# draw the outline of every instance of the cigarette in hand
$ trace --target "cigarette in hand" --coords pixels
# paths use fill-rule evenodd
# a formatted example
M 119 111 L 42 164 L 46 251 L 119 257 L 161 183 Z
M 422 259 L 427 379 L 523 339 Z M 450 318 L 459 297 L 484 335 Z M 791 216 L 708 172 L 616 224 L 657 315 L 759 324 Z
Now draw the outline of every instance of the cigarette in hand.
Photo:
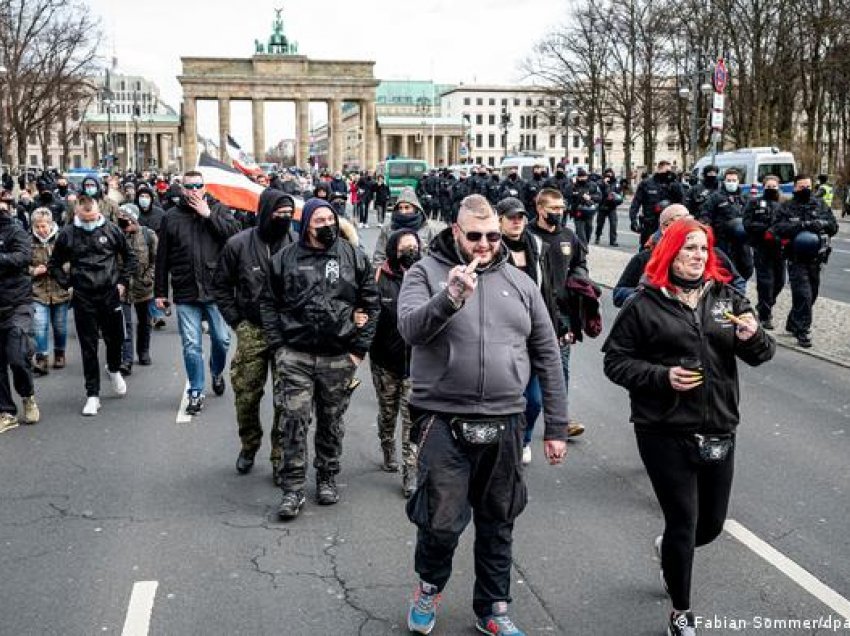
M 729 320 L 737 326 L 746 327 L 750 326 L 750 323 L 741 319 L 740 317 L 736 316 L 730 311 L 725 311 L 723 315 Z

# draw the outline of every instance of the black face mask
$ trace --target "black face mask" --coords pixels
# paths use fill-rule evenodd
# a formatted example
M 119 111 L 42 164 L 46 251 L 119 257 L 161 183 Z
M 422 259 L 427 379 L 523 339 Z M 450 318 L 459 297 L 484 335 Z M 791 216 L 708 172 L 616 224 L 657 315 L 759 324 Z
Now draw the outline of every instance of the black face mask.
M 765 188 L 763 194 L 763 198 L 767 201 L 775 202 L 779 200 L 779 190 L 775 188 Z
M 128 219 L 124 218 L 119 218 L 117 222 L 120 228 L 125 229 L 129 228 L 130 226 L 130 222 Z
M 325 247 L 330 247 L 336 241 L 337 235 L 337 229 L 333 226 L 323 226 L 316 230 L 316 240 Z
M 546 216 L 546 220 L 549 225 L 558 228 L 561 226 L 562 220 L 562 215 L 550 212 Z
M 662 173 L 656 173 L 655 176 L 656 181 L 663 183 L 667 183 L 672 181 L 672 173 L 668 172 Z
M 581 178 L 583 179 L 577 179 L 576 181 L 576 185 L 579 186 L 583 186 L 587 183 L 587 179 Z
M 67 195 L 68 190 L 68 186 L 66 185 L 59 185 L 57 189 L 59 193 L 63 196 Z
M 559 170 L 560 171 L 556 171 L 556 177 L 559 178 L 563 178 L 565 174 L 564 172 Z
M 417 262 L 422 258 L 417 250 L 403 250 L 397 259 L 401 267 L 408 270 Z
M 515 173 L 511 173 L 508 178 L 513 181 L 515 181 L 517 178 L 517 174 Z
M 420 215 L 417 210 L 411 214 L 405 214 L 398 211 L 394 211 L 391 218 L 391 226 L 393 230 L 402 229 L 407 229 L 418 230 L 423 223 L 422 215 Z
M 705 186 L 710 189 L 715 189 L 718 185 L 718 177 L 715 175 L 706 175 L 703 180 Z
M 804 188 L 800 190 L 793 192 L 793 198 L 795 202 L 804 204 L 809 202 L 811 198 L 811 188 Z

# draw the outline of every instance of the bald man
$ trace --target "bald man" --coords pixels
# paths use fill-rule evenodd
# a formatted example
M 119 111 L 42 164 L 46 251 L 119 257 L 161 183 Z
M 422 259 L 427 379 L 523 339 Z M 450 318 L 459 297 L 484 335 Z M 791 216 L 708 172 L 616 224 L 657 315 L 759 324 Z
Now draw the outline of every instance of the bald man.
M 418 528 L 414 567 L 420 578 L 408 616 L 408 626 L 412 632 L 430 634 L 436 621 L 437 599 L 451 576 L 453 555 L 460 537 L 471 519 L 475 519 L 475 582 L 473 604 L 479 631 L 493 634 L 492 626 L 511 626 L 509 614 L 513 522 L 525 507 L 526 493 L 521 466 L 525 400 L 523 395 L 532 371 L 539 376 L 543 398 L 545 428 L 544 451 L 549 464 L 560 464 L 566 456 L 567 422 L 566 390 L 557 340 L 544 300 L 534 281 L 509 263 L 497 216 L 487 200 L 477 193 L 461 200 L 457 221 L 434 238 L 430 254 L 410 269 L 404 279 L 398 303 L 398 324 L 401 335 L 412 348 L 410 411 L 415 420 L 413 438 L 418 436 L 418 487 L 406 506 L 409 518 Z M 459 627 L 445 629 L 453 634 Z
M 679 219 L 692 217 L 687 208 L 680 204 L 673 204 L 664 209 L 659 218 L 659 229 L 647 242 L 642 250 L 632 257 L 624 270 L 613 291 L 613 301 L 616 307 L 620 307 L 634 294 L 641 282 L 643 274 L 652 254 L 652 250 L 668 227 Z M 731 284 L 741 295 L 746 295 L 746 282 L 740 275 L 729 258 L 722 251 L 715 247 L 715 253 L 722 267 L 731 273 L 733 277 Z

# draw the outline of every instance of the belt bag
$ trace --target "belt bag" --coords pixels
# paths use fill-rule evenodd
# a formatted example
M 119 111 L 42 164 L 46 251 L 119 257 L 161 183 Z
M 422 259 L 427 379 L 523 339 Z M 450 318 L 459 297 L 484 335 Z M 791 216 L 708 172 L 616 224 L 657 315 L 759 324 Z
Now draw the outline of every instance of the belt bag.
M 734 445 L 734 438 L 732 434 L 701 434 L 695 433 L 693 436 L 697 451 L 697 455 L 700 462 L 706 464 L 719 463 L 726 459 Z
M 475 420 L 453 417 L 450 421 L 450 426 L 455 439 L 460 440 L 469 445 L 490 445 L 498 442 L 502 434 L 508 426 L 508 419 L 499 419 Z

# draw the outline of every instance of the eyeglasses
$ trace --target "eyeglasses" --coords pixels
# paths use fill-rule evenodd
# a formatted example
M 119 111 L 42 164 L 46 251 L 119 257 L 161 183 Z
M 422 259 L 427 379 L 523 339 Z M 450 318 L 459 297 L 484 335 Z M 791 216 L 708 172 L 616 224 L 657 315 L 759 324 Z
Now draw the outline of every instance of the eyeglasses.
M 191 190 L 199 190 L 205 187 L 203 183 L 188 183 L 183 185 L 184 189 Z
M 481 241 L 481 239 L 486 237 L 487 243 L 498 243 L 502 240 L 502 236 L 501 232 L 495 231 L 488 232 L 472 231 L 468 232 L 460 228 L 468 242 L 477 243 Z

